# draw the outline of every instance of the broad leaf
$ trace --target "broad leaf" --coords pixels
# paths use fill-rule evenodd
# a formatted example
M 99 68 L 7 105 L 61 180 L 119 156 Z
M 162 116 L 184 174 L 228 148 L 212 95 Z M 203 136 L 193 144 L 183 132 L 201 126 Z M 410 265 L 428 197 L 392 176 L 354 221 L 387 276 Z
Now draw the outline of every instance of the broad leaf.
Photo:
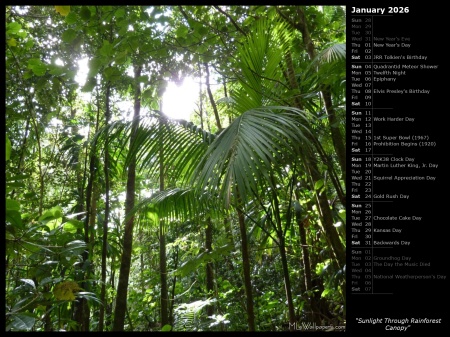
M 11 22 L 6 25 L 6 33 L 9 34 L 17 34 L 22 28 L 22 27 L 19 23 L 15 22 Z
M 16 200 L 6 199 L 6 210 L 14 210 L 19 211 L 20 209 L 20 204 Z
M 6 137 L 5 144 L 6 160 L 7 162 L 10 158 L 11 152 L 12 146 L 11 148 L 11 143 L 7 135 L 4 136 Z
M 35 323 L 36 319 L 32 314 L 22 313 L 18 313 L 20 314 L 16 314 L 12 315 L 12 322 L 7 329 L 8 330 L 10 329 L 14 331 L 28 331 L 32 329 Z
M 63 212 L 61 206 L 56 206 L 52 208 L 48 210 L 47 210 L 40 216 L 38 220 L 41 221 L 46 220 L 48 221 L 54 219 L 61 218 L 63 214 Z
M 28 69 L 31 69 L 33 73 L 37 76 L 42 76 L 46 73 L 47 69 L 47 66 L 39 59 L 30 59 L 28 62 Z
M 21 279 L 19 280 L 27 284 L 33 288 L 36 289 L 36 287 L 34 281 L 30 279 Z
M 74 256 L 79 255 L 85 250 L 87 246 L 85 242 L 80 240 L 75 240 L 66 244 L 64 249 L 62 249 L 61 254 L 62 254 L 68 257 L 70 256 Z
M 73 41 L 77 36 L 77 32 L 74 30 L 70 28 L 66 30 L 65 30 L 62 35 L 61 38 L 64 42 L 69 43 Z
M 70 10 L 70 6 L 55 6 L 55 8 L 56 12 L 57 12 L 63 16 L 67 16 L 69 14 Z

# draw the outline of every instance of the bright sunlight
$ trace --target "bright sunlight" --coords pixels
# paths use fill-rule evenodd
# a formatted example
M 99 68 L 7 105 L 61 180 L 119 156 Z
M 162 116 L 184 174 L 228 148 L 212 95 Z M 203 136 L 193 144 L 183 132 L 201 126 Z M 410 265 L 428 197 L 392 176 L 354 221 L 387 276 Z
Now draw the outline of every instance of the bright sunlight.
M 171 118 L 189 120 L 192 113 L 196 107 L 195 103 L 198 99 L 199 91 L 199 84 L 194 81 L 191 77 L 186 77 L 181 85 L 177 86 L 174 82 L 169 82 L 163 97 L 162 111 Z

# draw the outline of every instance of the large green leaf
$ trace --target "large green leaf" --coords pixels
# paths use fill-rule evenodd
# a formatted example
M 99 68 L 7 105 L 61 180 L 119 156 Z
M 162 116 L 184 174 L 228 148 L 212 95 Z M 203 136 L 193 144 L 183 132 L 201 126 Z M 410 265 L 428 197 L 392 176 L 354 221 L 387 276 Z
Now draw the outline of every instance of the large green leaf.
M 168 324 L 164 325 L 161 329 L 161 331 L 170 331 L 172 330 L 172 326 Z
M 7 209 L 6 212 L 6 222 L 8 222 L 13 226 L 21 228 L 22 227 L 22 223 L 21 214 L 19 211 L 15 210 L 11 210 Z
M 188 28 L 185 26 L 180 26 L 176 29 L 175 33 L 178 38 L 183 38 L 187 36 L 188 32 Z
M 61 250 L 61 254 L 68 257 L 73 256 L 80 255 L 85 250 L 87 246 L 85 242 L 80 240 L 75 240 L 66 244 L 64 248 Z
M 84 225 L 85 224 L 81 221 L 74 219 L 72 219 L 62 224 L 64 231 L 74 234 L 76 233 L 78 229 L 82 229 Z
M 100 305 L 104 305 L 103 304 L 99 298 L 97 297 L 95 293 L 82 291 L 77 293 L 77 297 L 80 297 L 85 299 L 89 301 L 93 301 L 99 303 Z
M 174 271 L 174 274 L 179 275 L 183 277 L 191 273 L 197 269 L 200 265 L 212 261 L 216 261 L 221 259 L 230 251 L 234 248 L 234 244 L 228 244 L 221 247 L 217 248 L 210 252 L 206 251 L 201 253 L 195 257 L 189 260 L 182 265 Z
M 47 210 L 40 216 L 38 220 L 41 221 L 47 221 L 55 219 L 62 217 L 63 213 L 61 206 L 56 206 L 52 208 L 48 210 Z
M 9 34 L 17 34 L 22 28 L 22 26 L 17 22 L 11 22 L 6 25 L 6 33 Z
M 69 28 L 63 32 L 61 36 L 61 38 L 64 42 L 69 43 L 73 41 L 77 36 L 77 35 L 76 31 L 70 28 Z
M 42 76 L 46 73 L 47 69 L 47 66 L 39 59 L 33 58 L 28 61 L 28 69 L 31 69 L 33 73 L 37 76 Z
M 99 50 L 100 55 L 108 57 L 108 56 L 112 56 L 114 52 L 114 48 L 113 47 L 108 40 L 104 40 L 103 43 L 102 47 Z
M 9 326 L 5 329 L 8 331 L 8 330 L 17 331 L 30 331 L 33 327 L 35 323 L 36 319 L 32 314 L 26 313 L 18 313 L 20 314 L 16 314 L 12 315 L 12 323 L 8 325 Z
M 7 135 L 4 136 L 6 137 L 5 144 L 6 160 L 7 162 L 10 158 L 11 152 L 11 143 Z
M 89 21 L 91 17 L 91 12 L 88 7 L 84 6 L 83 6 L 80 11 L 80 17 L 85 21 Z
M 31 279 L 21 279 L 19 280 L 25 283 L 34 289 L 36 289 L 35 282 Z
M 10 199 L 6 199 L 6 210 L 14 210 L 19 211 L 20 209 L 20 205 L 18 201 Z
M 105 79 L 112 82 L 119 80 L 122 78 L 122 74 L 118 68 L 116 67 L 107 67 L 104 71 Z

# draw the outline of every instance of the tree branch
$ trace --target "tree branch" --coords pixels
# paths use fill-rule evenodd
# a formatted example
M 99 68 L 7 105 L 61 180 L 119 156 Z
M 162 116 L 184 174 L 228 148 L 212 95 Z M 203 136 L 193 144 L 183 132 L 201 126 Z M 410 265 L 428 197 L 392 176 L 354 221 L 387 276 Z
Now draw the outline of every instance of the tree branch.
M 246 32 L 242 30 L 232 17 L 226 12 L 222 10 L 219 6 L 213 6 L 214 8 L 226 16 L 231 22 L 235 28 L 239 31 L 245 36 L 247 36 Z

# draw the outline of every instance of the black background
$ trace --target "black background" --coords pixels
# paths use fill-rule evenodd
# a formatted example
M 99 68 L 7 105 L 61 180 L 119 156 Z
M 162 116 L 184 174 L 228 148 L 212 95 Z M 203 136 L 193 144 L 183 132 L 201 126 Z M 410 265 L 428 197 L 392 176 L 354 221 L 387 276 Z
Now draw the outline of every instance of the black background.
M 430 3 L 388 2 L 371 1 L 347 4 L 347 195 L 349 207 L 347 211 L 347 334 L 363 336 L 367 334 L 381 335 L 401 332 L 388 330 L 385 318 L 409 320 L 411 325 L 403 334 L 429 333 L 433 336 L 440 336 L 449 331 L 448 245 L 449 207 L 446 195 L 448 187 L 448 159 L 449 155 L 448 140 L 449 131 L 446 125 L 448 110 L 448 92 L 447 88 L 448 58 L 444 50 L 447 43 L 449 17 L 444 8 Z M 351 123 L 350 114 L 351 90 L 351 45 L 352 7 L 365 8 L 386 8 L 383 17 L 375 16 L 373 22 L 373 36 L 387 36 L 410 37 L 412 46 L 408 51 L 402 48 L 374 49 L 374 54 L 407 55 L 424 55 L 428 57 L 426 61 L 394 61 L 394 64 L 439 64 L 438 70 L 409 70 L 405 76 L 398 76 L 395 83 L 374 83 L 374 88 L 423 89 L 431 90 L 430 94 L 373 94 L 374 107 L 391 107 L 390 112 L 384 112 L 384 116 L 400 117 L 407 116 L 414 117 L 415 121 L 411 123 L 401 122 L 374 122 L 372 135 L 428 135 L 437 147 L 373 147 L 373 154 L 391 153 L 399 157 L 415 157 L 415 162 L 434 163 L 439 165 L 437 169 L 394 169 L 384 168 L 374 169 L 374 175 L 432 175 L 437 177 L 435 182 L 425 181 L 387 182 L 373 181 L 373 194 L 409 194 L 409 199 L 374 203 L 373 215 L 386 216 L 414 215 L 423 217 L 422 221 L 402 226 L 403 232 L 399 238 L 412 242 L 409 247 L 396 247 L 394 252 L 385 250 L 377 255 L 402 255 L 411 256 L 413 261 L 431 262 L 431 267 L 411 268 L 411 274 L 438 274 L 447 276 L 446 280 L 374 280 L 374 289 L 388 294 L 356 294 L 351 292 L 351 222 L 349 217 L 352 199 L 350 191 Z M 373 269 L 379 274 L 408 274 L 408 269 L 381 268 Z M 409 7 L 409 13 L 387 16 L 388 7 Z M 440 324 L 411 323 L 411 319 L 442 319 Z M 383 323 L 359 323 L 359 319 L 368 320 L 381 319 Z M 393 239 L 391 234 L 386 236 L 386 240 Z

